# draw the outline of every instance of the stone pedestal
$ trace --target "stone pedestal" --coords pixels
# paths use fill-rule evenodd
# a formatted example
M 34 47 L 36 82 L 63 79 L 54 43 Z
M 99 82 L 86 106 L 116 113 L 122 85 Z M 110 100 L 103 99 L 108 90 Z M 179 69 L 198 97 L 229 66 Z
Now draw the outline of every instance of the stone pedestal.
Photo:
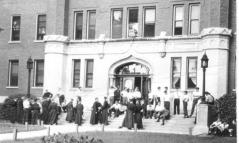
M 197 115 L 196 126 L 193 128 L 192 135 L 197 135 L 208 134 L 208 128 L 209 130 L 208 125 L 208 105 L 206 104 L 199 104 L 197 108 Z

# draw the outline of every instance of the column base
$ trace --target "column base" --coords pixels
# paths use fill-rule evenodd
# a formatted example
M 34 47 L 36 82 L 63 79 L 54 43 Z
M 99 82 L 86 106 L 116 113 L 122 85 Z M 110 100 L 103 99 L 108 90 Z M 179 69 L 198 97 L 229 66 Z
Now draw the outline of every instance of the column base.
M 192 133 L 192 135 L 208 135 L 208 130 L 209 130 L 207 126 L 197 125 L 193 128 Z

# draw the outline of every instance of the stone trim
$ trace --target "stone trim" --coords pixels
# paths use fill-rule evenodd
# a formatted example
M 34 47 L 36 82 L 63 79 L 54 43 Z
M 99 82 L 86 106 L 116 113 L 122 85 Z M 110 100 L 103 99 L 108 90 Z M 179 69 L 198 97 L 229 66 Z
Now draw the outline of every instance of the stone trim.
M 47 42 L 61 42 L 65 43 L 69 42 L 69 38 L 65 36 L 59 35 L 45 35 L 44 38 L 44 40 L 42 41 Z
M 206 28 L 202 30 L 201 35 L 202 37 L 207 36 L 216 35 L 231 36 L 232 36 L 232 30 L 228 29 L 229 28 L 214 27 L 209 27 L 211 28 Z

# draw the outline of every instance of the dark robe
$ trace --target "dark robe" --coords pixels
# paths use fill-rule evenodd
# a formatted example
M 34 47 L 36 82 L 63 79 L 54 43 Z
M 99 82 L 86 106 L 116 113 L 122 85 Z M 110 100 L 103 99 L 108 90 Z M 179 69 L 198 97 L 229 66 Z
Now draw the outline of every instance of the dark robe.
M 74 121 L 74 114 L 73 116 L 74 112 L 73 109 L 74 111 L 73 104 L 72 102 L 69 102 L 66 106 L 67 113 L 66 120 L 67 121 L 71 122 Z
M 49 109 L 49 119 L 48 117 L 49 121 L 49 124 L 53 125 L 53 124 L 57 123 L 58 115 L 58 108 L 57 103 L 53 102 L 51 104 L 50 102 Z
M 33 103 L 31 107 L 31 124 L 33 124 L 33 125 L 37 124 L 37 120 L 39 119 L 40 115 L 40 105 L 39 107 L 38 103 Z
M 135 106 L 136 108 L 135 104 L 131 103 L 128 103 L 125 117 L 122 125 L 124 127 L 128 127 L 126 128 L 130 129 L 134 127 L 134 116 Z
M 104 103 L 102 107 L 102 123 L 106 125 L 108 125 L 108 110 L 110 106 L 107 101 L 104 101 Z
M 102 123 L 101 118 L 102 118 L 101 109 L 98 108 L 102 107 L 101 103 L 97 102 L 94 102 L 92 109 L 90 121 L 90 124 L 94 125 L 95 124 Z
M 82 123 L 82 118 L 84 106 L 83 108 L 83 105 L 80 103 L 76 105 L 76 109 L 75 122 L 77 125 L 81 125 Z
M 24 115 L 23 108 L 23 100 L 20 98 L 18 98 L 16 102 L 17 102 L 17 107 L 16 111 L 17 109 L 16 113 L 17 112 L 16 116 L 17 118 L 17 122 L 19 123 L 23 123 L 23 113 Z
M 137 127 L 138 129 L 142 129 L 143 127 L 142 121 L 142 117 L 141 110 L 143 109 L 141 105 L 139 104 L 136 105 L 135 114 L 135 123 L 137 123 Z
M 16 119 L 16 112 L 17 106 L 15 101 L 13 101 L 15 100 L 10 98 L 8 101 L 9 111 L 9 119 L 11 123 L 15 123 Z
M 43 98 L 47 98 L 52 97 L 53 94 L 49 92 L 45 92 L 43 95 Z
M 51 102 L 50 100 L 44 100 L 42 103 L 42 112 L 41 119 L 43 120 L 44 124 L 48 124 L 49 118 L 48 120 L 49 116 L 49 106 Z

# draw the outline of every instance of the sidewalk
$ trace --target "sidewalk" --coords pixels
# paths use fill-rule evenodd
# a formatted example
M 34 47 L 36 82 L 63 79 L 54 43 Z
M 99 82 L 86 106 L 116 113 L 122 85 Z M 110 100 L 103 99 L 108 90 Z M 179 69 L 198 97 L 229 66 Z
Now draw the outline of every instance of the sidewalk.
M 165 125 L 163 126 L 154 119 L 143 119 L 143 123 L 144 129 L 142 130 L 137 130 L 137 132 L 146 132 L 159 133 L 180 134 L 184 134 L 189 135 L 191 134 L 191 130 L 194 126 L 194 118 L 183 118 L 183 115 L 175 115 L 177 116 L 173 116 L 170 120 L 166 121 Z M 46 129 L 38 131 L 23 132 L 19 132 L 17 135 L 17 139 L 22 139 L 38 137 L 47 136 L 48 134 L 48 129 L 50 126 L 50 134 L 52 135 L 55 133 L 64 133 L 62 134 L 76 132 L 76 125 L 73 123 L 65 123 L 67 124 L 59 125 L 45 125 Z M 118 128 L 122 123 L 124 116 L 124 115 L 119 116 L 121 117 L 116 118 L 110 122 L 110 125 L 106 126 L 104 126 L 104 131 L 107 132 L 134 132 L 134 130 L 129 130 L 125 128 L 120 129 Z M 83 125 L 78 127 L 78 132 L 89 132 L 102 131 L 102 125 L 90 125 L 88 119 Z M 0 134 L 0 141 L 7 140 L 12 140 L 13 138 L 13 133 L 7 133 L 5 134 Z

